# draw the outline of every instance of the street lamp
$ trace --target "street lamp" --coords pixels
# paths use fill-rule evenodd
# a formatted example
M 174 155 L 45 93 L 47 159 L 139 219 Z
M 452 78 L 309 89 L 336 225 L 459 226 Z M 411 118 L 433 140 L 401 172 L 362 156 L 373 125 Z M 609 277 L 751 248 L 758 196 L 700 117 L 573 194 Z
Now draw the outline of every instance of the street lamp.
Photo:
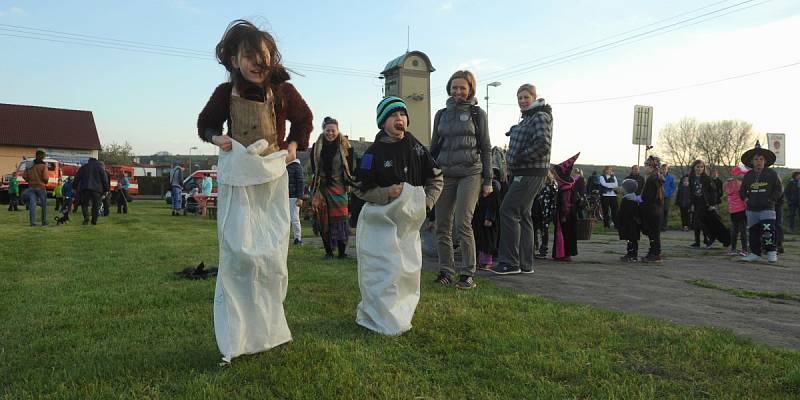
M 501 85 L 501 82 L 497 81 L 489 83 L 486 86 L 486 98 L 485 96 L 486 104 L 486 108 L 487 118 L 488 120 L 489 106 L 489 87 L 497 87 Z
M 193 147 L 189 148 L 189 176 L 191 176 L 192 172 L 192 160 L 191 156 L 192 154 L 192 150 L 198 150 L 198 147 L 194 146 L 196 147 Z

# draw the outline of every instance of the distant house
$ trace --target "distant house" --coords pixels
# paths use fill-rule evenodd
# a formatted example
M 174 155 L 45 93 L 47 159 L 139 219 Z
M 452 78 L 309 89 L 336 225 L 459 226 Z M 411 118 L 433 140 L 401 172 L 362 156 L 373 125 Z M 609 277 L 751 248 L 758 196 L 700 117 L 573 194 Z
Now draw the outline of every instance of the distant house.
M 83 164 L 91 157 L 97 158 L 101 145 L 92 112 L 86 111 L 0 103 L 0 174 L 10 173 L 24 157 L 33 158 L 37 149 L 46 150 L 48 157 L 65 162 Z

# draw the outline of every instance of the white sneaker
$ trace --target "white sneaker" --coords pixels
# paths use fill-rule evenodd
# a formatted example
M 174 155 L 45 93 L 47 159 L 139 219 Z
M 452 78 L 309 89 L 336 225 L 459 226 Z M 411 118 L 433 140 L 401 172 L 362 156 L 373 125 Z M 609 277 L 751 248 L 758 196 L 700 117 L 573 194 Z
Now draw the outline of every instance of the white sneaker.
M 775 251 L 768 251 L 767 254 L 768 262 L 773 263 L 777 262 L 778 261 L 777 252 Z
M 741 258 L 740 261 L 747 262 L 754 262 L 762 260 L 760 259 L 762 258 L 758 255 L 754 253 L 751 253 L 746 256 Z

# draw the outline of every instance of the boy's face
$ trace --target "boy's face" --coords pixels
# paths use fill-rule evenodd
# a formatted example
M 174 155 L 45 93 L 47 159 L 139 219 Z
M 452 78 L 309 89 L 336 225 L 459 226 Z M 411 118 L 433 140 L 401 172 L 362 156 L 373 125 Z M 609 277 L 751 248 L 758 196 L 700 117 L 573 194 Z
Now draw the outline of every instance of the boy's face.
M 270 63 L 271 59 L 270 53 L 266 43 L 262 41 L 259 51 L 247 48 L 245 45 L 241 45 L 237 56 L 232 57 L 232 65 L 240 70 L 245 79 L 256 84 L 262 84 L 266 80 L 267 74 L 267 68 Z
M 395 111 L 388 116 L 384 124 L 384 130 L 391 136 L 396 138 L 400 138 L 404 137 L 405 130 L 408 123 L 408 118 L 405 110 L 399 110 Z
M 760 171 L 764 169 L 765 165 L 765 157 L 762 155 L 755 155 L 752 160 L 753 166 L 755 170 Z

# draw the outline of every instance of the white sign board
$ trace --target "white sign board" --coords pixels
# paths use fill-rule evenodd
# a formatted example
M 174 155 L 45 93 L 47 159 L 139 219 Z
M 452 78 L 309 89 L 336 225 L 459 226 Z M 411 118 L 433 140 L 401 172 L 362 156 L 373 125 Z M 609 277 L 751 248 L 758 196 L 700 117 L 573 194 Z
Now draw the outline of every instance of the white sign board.
M 632 143 L 635 145 L 641 145 L 650 146 L 652 143 L 652 131 L 653 107 L 649 106 L 636 105 L 634 110 L 633 133 Z
M 776 155 L 776 159 L 775 166 L 785 166 L 785 153 L 786 151 L 785 134 L 781 133 L 767 133 L 768 149 L 772 151 Z

